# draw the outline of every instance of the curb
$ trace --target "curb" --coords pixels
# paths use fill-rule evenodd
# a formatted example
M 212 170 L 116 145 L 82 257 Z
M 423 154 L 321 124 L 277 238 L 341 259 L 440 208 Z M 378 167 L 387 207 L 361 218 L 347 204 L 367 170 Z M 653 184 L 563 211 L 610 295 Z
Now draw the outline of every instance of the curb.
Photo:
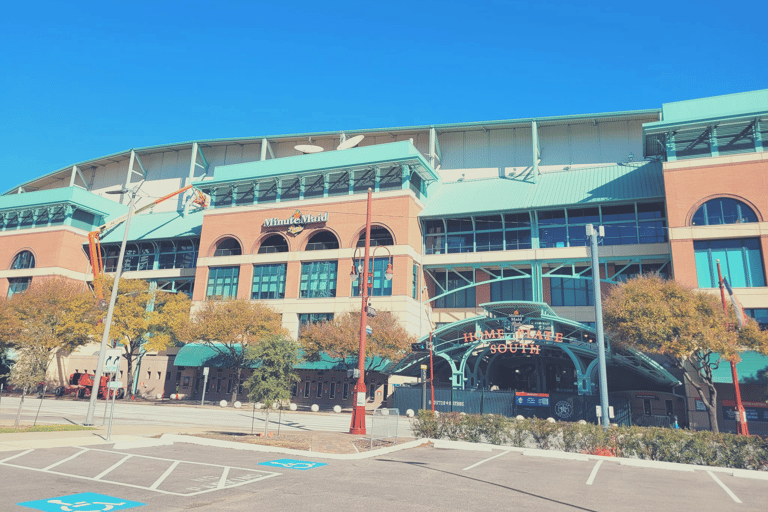
M 423 438 L 398 445 L 354 454 L 337 454 L 258 445 L 249 444 L 176 434 L 163 434 L 158 441 L 165 441 L 171 444 L 175 442 L 247 451 L 270 453 L 279 453 L 291 455 L 338 460 L 360 460 L 424 445 L 432 441 Z

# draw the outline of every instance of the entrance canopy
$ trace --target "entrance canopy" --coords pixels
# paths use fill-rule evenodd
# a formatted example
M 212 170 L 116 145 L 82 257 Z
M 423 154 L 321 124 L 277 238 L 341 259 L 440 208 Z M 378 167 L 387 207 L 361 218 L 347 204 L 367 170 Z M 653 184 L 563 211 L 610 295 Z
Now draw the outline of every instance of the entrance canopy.
M 530 360 L 570 360 L 574 368 L 579 394 L 595 394 L 598 351 L 594 329 L 579 322 L 559 317 L 547 303 L 520 301 L 482 303 L 485 314 L 445 325 L 433 333 L 434 358 L 441 364 L 447 363 L 451 370 L 451 383 L 454 388 L 465 388 L 488 385 L 492 366 L 511 357 Z M 606 345 L 607 365 L 632 371 L 662 386 L 676 386 L 681 382 L 654 360 L 635 350 Z M 393 368 L 390 373 L 417 376 L 420 372 L 420 366 L 429 360 L 429 353 L 412 353 Z M 430 336 L 424 336 L 419 342 L 427 343 Z

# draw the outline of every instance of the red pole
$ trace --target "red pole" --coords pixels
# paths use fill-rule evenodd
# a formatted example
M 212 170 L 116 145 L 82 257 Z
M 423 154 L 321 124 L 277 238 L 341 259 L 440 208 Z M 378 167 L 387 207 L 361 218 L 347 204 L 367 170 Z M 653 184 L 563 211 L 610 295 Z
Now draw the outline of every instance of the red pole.
M 433 361 L 433 353 L 434 349 L 432 339 L 432 333 L 431 331 L 429 336 L 430 358 L 430 377 L 431 399 L 431 409 L 434 414 L 435 411 L 434 386 Z
M 367 314 L 369 267 L 372 191 L 369 187 L 367 200 L 366 233 L 363 272 L 361 277 L 362 289 L 361 293 L 362 299 L 360 329 L 359 354 L 358 359 L 359 376 L 355 389 L 355 403 L 353 410 L 351 424 L 349 434 L 366 435 L 365 416 L 366 386 L 364 381 Z
M 745 410 L 742 403 L 736 365 L 736 359 L 729 360 L 731 367 L 732 378 L 734 385 L 736 404 L 736 413 L 737 433 L 740 435 L 749 435 L 748 427 Z M 727 316 L 727 306 L 725 296 L 724 283 L 721 271 L 720 261 L 716 259 L 721 298 L 724 310 Z

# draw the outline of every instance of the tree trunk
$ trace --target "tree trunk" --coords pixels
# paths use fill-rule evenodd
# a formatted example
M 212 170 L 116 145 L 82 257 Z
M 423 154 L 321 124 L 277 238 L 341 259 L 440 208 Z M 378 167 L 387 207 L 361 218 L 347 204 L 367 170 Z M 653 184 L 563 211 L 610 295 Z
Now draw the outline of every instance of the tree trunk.
M 266 437 L 268 433 L 269 418 L 270 406 L 267 405 L 265 409 L 265 419 L 264 436 Z
M 719 433 L 719 429 L 716 406 L 717 391 L 714 386 L 707 383 L 710 393 L 710 399 L 707 401 L 703 387 L 694 381 L 686 371 L 684 377 L 697 391 L 701 399 L 707 410 L 710 423 L 711 432 Z
M 14 424 L 14 428 L 18 428 L 20 421 L 24 399 L 28 389 L 26 386 L 22 389 L 22 393 L 19 406 L 15 420 Z
M 132 385 L 134 379 L 132 370 L 133 366 L 133 361 L 132 354 L 133 353 L 129 352 L 127 345 L 125 350 L 127 363 L 127 376 L 126 378 L 127 386 L 126 388 L 129 394 L 132 389 Z M 137 378 L 141 376 L 136 376 Z
M 242 370 L 242 366 L 238 365 L 235 372 L 235 380 L 232 393 L 232 406 L 235 402 L 237 400 L 239 387 L 240 383 Z

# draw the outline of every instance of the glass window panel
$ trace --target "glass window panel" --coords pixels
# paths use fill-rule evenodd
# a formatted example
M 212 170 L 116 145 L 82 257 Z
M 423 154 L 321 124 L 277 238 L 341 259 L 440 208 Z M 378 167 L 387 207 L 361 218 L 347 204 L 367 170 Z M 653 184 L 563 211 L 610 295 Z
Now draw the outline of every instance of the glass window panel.
M 714 240 L 694 241 L 695 258 L 699 287 L 718 287 L 716 261 L 720 259 L 722 272 L 732 286 L 739 287 L 766 286 L 759 240 L 755 239 L 731 239 L 729 240 Z
M 385 272 L 390 258 L 382 258 L 370 259 L 369 264 L 369 271 L 371 274 L 371 282 L 372 286 L 369 290 L 369 296 L 392 296 L 392 281 L 385 278 Z M 351 296 L 360 296 L 360 277 L 357 279 L 353 280 L 351 286 Z
M 628 205 L 602 206 L 602 221 L 605 222 L 628 220 L 635 220 L 635 207 L 633 203 Z
M 22 251 L 16 255 L 10 268 L 16 270 L 21 269 L 29 269 L 35 267 L 35 259 L 33 255 L 30 251 Z
M 461 218 L 457 219 L 446 219 L 447 230 L 449 233 L 464 232 L 469 232 L 473 231 L 473 227 L 472 220 L 468 218 Z
M 308 251 L 337 249 L 339 248 L 339 244 L 338 240 L 334 234 L 328 231 L 322 231 L 312 236 L 309 240 L 306 249 Z
M 222 256 L 242 255 L 241 247 L 239 243 L 236 239 L 232 238 L 226 238 L 217 244 L 214 254 L 215 257 Z
M 248 185 L 242 184 L 237 186 L 237 193 L 235 196 L 235 205 L 249 205 L 253 204 L 255 191 L 254 185 Z
M 506 231 L 505 235 L 506 241 L 506 250 L 531 249 L 531 234 L 529 228 L 524 230 L 516 230 Z
M 375 172 L 372 170 L 363 170 L 361 171 L 355 171 L 354 178 L 355 180 L 353 188 L 354 191 L 360 193 L 366 192 L 369 188 L 374 189 L 375 185 Z
M 387 229 L 382 227 L 372 226 L 370 237 L 370 243 L 371 247 L 384 245 L 385 246 L 390 246 L 395 244 L 391 234 Z M 356 247 L 365 247 L 365 231 L 363 231 L 360 236 Z
M 514 279 L 491 282 L 490 288 L 491 302 L 502 301 L 522 300 L 527 301 L 532 300 L 532 287 L 531 278 L 509 269 L 505 269 L 502 273 L 502 277 L 517 277 Z
M 283 299 L 285 295 L 285 287 L 286 263 L 280 264 L 255 265 L 254 268 L 251 298 L 252 300 Z
M 640 222 L 638 226 L 640 243 L 663 243 L 667 241 L 667 237 L 666 220 L 658 220 L 660 221 Z
M 566 225 L 565 214 L 565 210 L 561 209 L 559 210 L 539 211 L 537 213 L 539 225 Z
M 209 272 L 206 294 L 206 298 L 211 299 L 216 299 L 235 298 L 237 295 L 237 291 L 239 275 L 239 267 L 210 267 Z
M 299 296 L 302 298 L 311 298 L 336 297 L 337 265 L 337 261 L 324 261 L 322 262 L 303 262 L 302 265 Z
M 540 235 L 540 247 L 544 248 L 563 247 L 567 247 L 567 228 L 563 226 L 564 227 L 545 227 L 539 229 Z
M 664 204 L 660 202 L 654 203 L 639 203 L 637 206 L 637 213 L 639 219 L 660 219 L 665 217 L 665 213 Z
M 473 235 L 470 233 L 461 235 L 457 234 L 449 235 L 447 238 L 447 253 L 454 253 L 473 252 L 474 248 Z
M 706 202 L 697 210 L 692 219 L 692 225 L 713 225 L 757 222 L 757 217 L 753 210 L 746 204 L 738 200 L 731 198 L 717 198 Z
M 759 240 L 753 239 L 744 241 L 749 286 L 754 287 L 761 287 L 765 286 L 765 279 L 763 269 L 763 263 L 761 253 Z
M 530 221 L 530 217 L 528 213 L 516 213 L 512 214 L 504 214 L 504 223 L 505 229 L 517 228 L 530 227 L 531 223 Z
M 481 252 L 503 250 L 503 231 L 498 231 L 496 232 L 492 232 L 476 233 L 476 251 Z
M 588 239 L 586 235 L 586 227 L 583 225 L 577 225 L 575 226 L 569 226 L 568 230 L 569 236 L 569 247 L 578 247 L 590 245 Z
M 593 223 L 600 223 L 600 213 L 598 207 L 594 207 L 592 208 L 576 208 L 567 210 L 568 216 L 568 223 L 573 224 L 582 223 L 580 224 Z
M 402 187 L 402 171 L 398 168 L 392 168 L 387 171 L 382 171 L 380 174 L 379 190 L 382 191 L 386 190 L 401 189 Z
M 322 176 L 310 177 L 305 178 L 305 187 L 304 196 L 305 198 L 318 197 L 322 197 L 324 194 L 324 177 Z
M 281 180 L 281 199 L 282 201 L 286 200 L 297 199 L 300 197 L 300 181 L 297 177 L 293 179 L 285 179 Z
M 594 303 L 591 278 L 583 277 L 581 278 L 550 278 L 551 300 L 553 306 L 592 306 Z
M 614 245 L 637 244 L 637 227 L 635 223 L 626 223 L 608 224 L 604 225 L 605 231 L 605 236 L 603 240 L 603 245 Z
M 426 254 L 442 254 L 445 250 L 445 235 L 439 235 L 437 236 L 427 236 L 425 241 L 426 249 Z
M 329 187 L 328 196 L 349 195 L 349 178 L 347 172 L 338 172 L 330 174 L 329 181 Z
M 483 216 L 475 217 L 475 231 L 494 230 L 502 230 L 502 221 L 500 215 L 495 215 L 493 216 Z
M 263 241 L 258 250 L 258 254 L 273 253 L 288 252 L 288 245 L 286 240 L 280 235 L 272 235 Z
M 444 233 L 444 224 L 442 220 L 428 220 L 424 222 L 425 232 L 429 234 L 440 233 Z

